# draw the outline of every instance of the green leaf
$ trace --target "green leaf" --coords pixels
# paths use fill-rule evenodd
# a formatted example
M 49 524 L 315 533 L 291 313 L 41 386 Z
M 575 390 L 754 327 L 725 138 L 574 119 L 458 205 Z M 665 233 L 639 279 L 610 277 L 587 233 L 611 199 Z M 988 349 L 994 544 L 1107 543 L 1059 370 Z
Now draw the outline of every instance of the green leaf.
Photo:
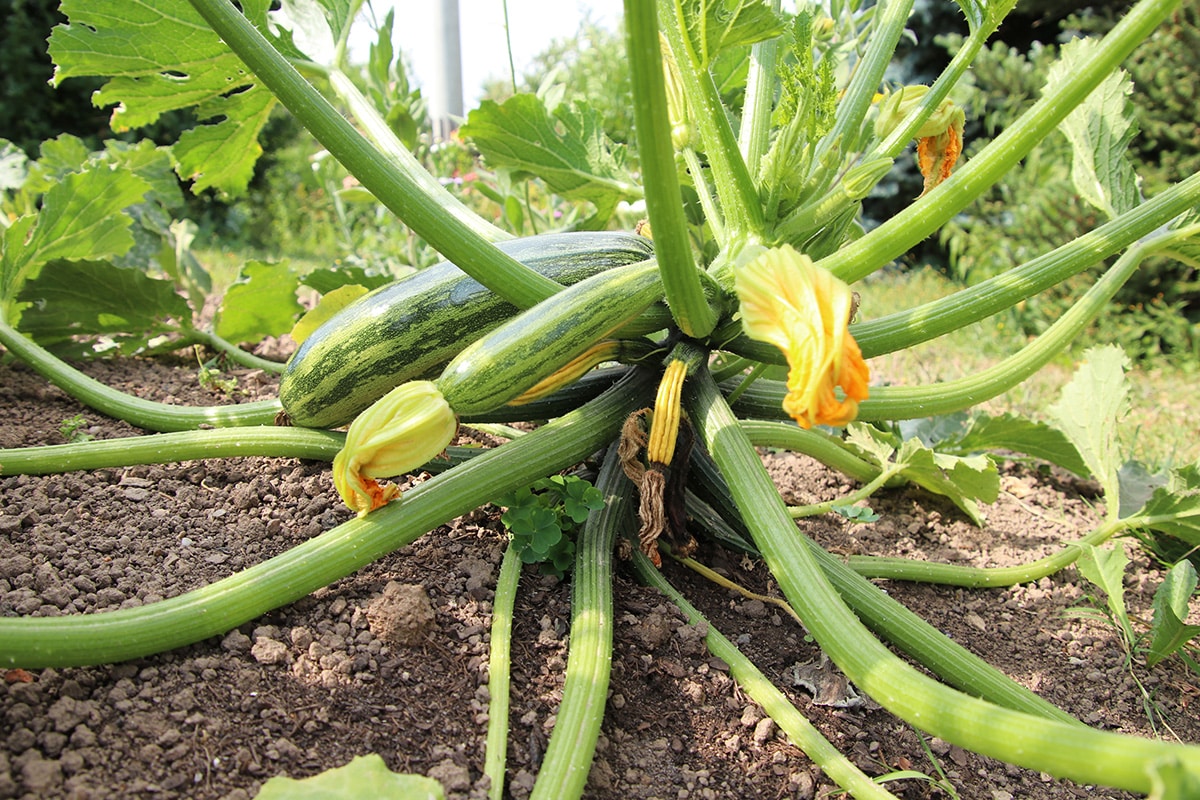
M 541 178 L 555 192 L 569 199 L 591 201 L 597 208 L 597 218 L 608 220 L 619 201 L 638 199 L 642 193 L 628 169 L 625 146 L 612 143 L 603 130 L 601 117 L 591 106 L 581 101 L 558 105 L 552 113 L 538 96 L 526 93 L 512 96 L 501 105 L 489 100 L 470 112 L 461 133 L 477 147 L 490 167 Z
M 959 456 L 935 452 L 916 438 L 905 439 L 898 449 L 893 446 L 891 435 L 867 425 L 855 423 L 849 426 L 846 444 L 866 458 L 885 468 L 898 469 L 900 476 L 933 493 L 947 497 L 961 509 L 977 524 L 982 524 L 983 516 L 977 501 L 993 503 L 999 494 L 999 474 L 994 462 L 987 455 Z
M 16 297 L 25 283 L 36 277 L 43 264 L 53 260 L 104 259 L 122 254 L 132 246 L 134 240 L 129 230 L 132 218 L 122 210 L 139 202 L 150 188 L 146 181 L 127 170 L 97 165 L 87 171 L 68 174 L 44 194 L 40 213 L 20 218 L 4 231 L 0 244 L 0 302 L 10 324 L 17 324 Z
M 761 0 L 683 0 L 682 9 L 688 37 L 695 54 L 695 67 L 699 70 L 707 70 L 720 52 L 729 48 L 748 45 L 780 35 L 784 29 L 784 19 Z
M 1200 634 L 1200 626 L 1185 624 L 1189 611 L 1189 602 L 1197 587 L 1197 574 L 1192 564 L 1186 559 L 1178 562 L 1169 572 L 1155 594 L 1153 602 L 1153 615 L 1150 632 L 1151 640 L 1146 657 L 1147 665 L 1152 667 L 1171 654 L 1179 650 L 1187 642 Z
M 1129 360 L 1117 346 L 1104 346 L 1086 350 L 1083 363 L 1063 390 L 1059 401 L 1047 409 L 1049 415 L 1078 452 L 1089 471 L 1100 483 L 1112 516 L 1116 515 L 1120 496 L 1118 474 L 1122 461 L 1118 452 L 1117 425 L 1129 411 L 1128 386 L 1124 374 Z
M 256 797 L 260 800 L 350 800 L 369 797 L 375 800 L 444 800 L 444 790 L 438 781 L 424 776 L 391 772 L 378 754 L 356 757 L 347 764 L 304 779 L 295 779 L 284 776 L 276 776 L 265 782 Z
M 1173 470 L 1170 474 L 1166 485 L 1157 489 L 1137 515 L 1140 523 L 1145 527 L 1176 537 L 1193 546 L 1200 546 L 1200 463 Z
M 1123 548 L 1119 546 L 1103 548 L 1088 544 L 1080 545 L 1082 552 L 1076 564 L 1078 570 L 1085 578 L 1104 592 L 1109 610 L 1126 635 L 1128 641 L 1132 642 L 1133 637 L 1125 606 L 1123 578 L 1128 559 Z
M 1010 451 L 1060 466 L 1085 478 L 1091 473 L 1075 448 L 1062 432 L 1046 424 L 1010 414 L 992 416 L 985 413 L 969 415 L 965 411 L 936 417 L 900 422 L 899 427 L 905 438 L 914 436 L 940 452 L 964 455 L 981 452 Z
M 1074 185 L 1079 195 L 1111 219 L 1137 206 L 1140 201 L 1138 181 L 1128 154 L 1129 144 L 1138 130 L 1129 98 L 1133 90 L 1133 83 L 1122 69 L 1106 77 L 1096 89 L 1060 123 L 1059 127 L 1072 146 L 1073 157 L 1071 174 Z M 1050 69 L 1046 82 L 1051 87 L 1075 73 L 1099 46 L 1098 41 L 1088 38 L 1077 38 L 1063 46 L 1060 59 Z
M 300 282 L 323 295 L 343 286 L 350 285 L 359 285 L 371 290 L 387 284 L 396 279 L 393 275 L 374 272 L 360 266 L 340 266 L 333 268 L 321 268 L 310 271 L 302 277 Z
M 32 304 L 22 312 L 22 330 L 40 344 L 59 353 L 73 356 L 94 355 L 96 348 L 92 343 L 77 341 L 72 337 L 106 335 L 122 354 L 128 355 L 147 350 L 155 337 L 177 333 L 191 326 L 191 309 L 172 281 L 151 278 L 140 270 L 117 267 L 105 261 L 53 261 L 44 266 L 37 280 L 28 282 L 19 300 Z
M 250 261 L 245 264 L 238 280 L 226 292 L 215 320 L 215 329 L 218 335 L 233 343 L 256 342 L 266 336 L 279 336 L 291 330 L 298 316 L 303 310 L 295 295 L 297 280 L 287 260 L 271 263 Z
M 92 98 L 97 106 L 117 105 L 110 124 L 117 131 L 153 124 L 164 112 L 193 107 L 202 124 L 184 134 L 173 148 L 180 177 L 195 180 L 194 191 L 212 187 L 232 196 L 244 192 L 261 151 L 256 139 L 275 101 L 272 95 L 254 82 L 253 76 L 185 0 L 166 0 L 152 3 L 139 0 L 64 0 L 61 9 L 70 21 L 53 29 L 48 49 L 56 65 L 54 83 L 76 76 L 100 76 L 110 78 Z M 266 25 L 266 0 L 251 0 L 242 4 L 247 16 Z

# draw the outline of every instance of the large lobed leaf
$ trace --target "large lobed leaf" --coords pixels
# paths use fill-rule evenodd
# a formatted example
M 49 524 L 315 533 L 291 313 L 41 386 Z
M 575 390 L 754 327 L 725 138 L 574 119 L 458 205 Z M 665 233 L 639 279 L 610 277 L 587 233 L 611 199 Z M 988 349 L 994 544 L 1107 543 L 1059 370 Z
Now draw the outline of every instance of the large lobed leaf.
M 119 131 L 151 124 L 168 111 L 193 107 L 202 124 L 183 134 L 173 149 L 179 175 L 194 182 L 196 192 L 211 187 L 234 196 L 244 191 L 261 151 L 256 138 L 276 101 L 215 34 L 186 0 L 64 0 L 61 9 L 70 21 L 53 29 L 48 49 L 55 64 L 54 83 L 77 76 L 100 76 L 110 78 L 93 97 L 96 106 L 117 105 L 110 124 Z M 262 0 L 248 0 L 242 4 L 248 16 L 265 24 L 268 5 Z M 290 41 L 276 39 L 286 50 Z
M 602 223 L 610 217 L 619 201 L 639 199 L 641 190 L 630 174 L 624 146 L 614 144 L 604 133 L 599 115 L 587 102 L 560 103 L 553 111 L 536 95 L 524 93 L 512 96 L 502 104 L 487 100 L 470 113 L 460 133 L 477 147 L 490 167 L 541 178 L 556 193 L 570 199 L 590 201 L 597 207 L 597 221 Z

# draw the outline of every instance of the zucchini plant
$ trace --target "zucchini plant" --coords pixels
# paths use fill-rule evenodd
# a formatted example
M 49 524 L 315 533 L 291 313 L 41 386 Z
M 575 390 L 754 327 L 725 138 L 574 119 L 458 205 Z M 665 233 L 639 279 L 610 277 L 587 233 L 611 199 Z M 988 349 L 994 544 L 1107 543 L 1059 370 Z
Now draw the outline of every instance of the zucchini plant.
M 195 591 L 140 607 L 90 615 L 0 619 L 0 664 L 28 668 L 120 661 L 195 643 L 290 603 L 482 505 L 518 494 L 602 450 L 598 488 L 606 501 L 586 521 L 576 553 L 576 608 L 565 695 L 534 796 L 579 797 L 597 739 L 611 649 L 612 558 L 615 538 L 627 535 L 642 574 L 677 597 L 654 567 L 662 550 L 693 551 L 687 519 L 721 537 L 742 529 L 813 638 L 861 691 L 920 730 L 991 757 L 1056 776 L 1171 798 L 1195 797 L 1200 780 L 1200 747 L 1088 728 L 965 651 L 883 593 L 865 575 L 994 587 L 1052 574 L 1078 558 L 1078 545 L 1026 568 L 1003 571 L 834 558 L 806 536 L 765 470 L 754 445 L 790 448 L 816 457 L 872 489 L 906 480 L 946 496 L 974 519 L 998 491 L 998 472 L 988 455 L 937 455 L 917 439 L 897 437 L 895 422 L 966 410 L 1017 385 L 1066 348 L 1148 256 L 1195 260 L 1200 248 L 1200 175 L 1187 176 L 1151 199 L 1142 198 L 1124 152 L 1131 135 L 1121 63 L 1177 5 L 1171 0 L 1140 0 L 1105 39 L 1066 46 L 1040 101 L 976 156 L 960 164 L 964 118 L 951 93 L 1014 0 L 957 0 L 972 32 L 931 87 L 889 87 L 885 76 L 914 2 L 829 2 L 786 14 L 770 0 L 625 0 L 625 23 L 637 141 L 634 155 L 607 141 L 584 101 L 548 108 L 526 94 L 472 111 L 462 132 L 494 167 L 536 177 L 561 195 L 593 206 L 587 225 L 605 226 L 620 201 L 644 201 L 647 221 L 641 234 L 573 232 L 514 241 L 458 202 L 408 152 L 341 66 L 357 4 L 309 0 L 275 11 L 261 1 L 161 0 L 111 14 L 109 4 L 69 0 L 49 45 L 61 80 L 84 74 L 109 78 L 98 96 L 128 126 L 144 125 L 168 108 L 194 106 L 201 124 L 171 149 L 171 162 L 197 188 L 233 188 L 247 179 L 259 130 L 273 107 L 284 106 L 373 195 L 448 261 L 367 295 L 307 322 L 307 337 L 284 371 L 279 399 L 226 408 L 174 408 L 123 395 L 84 377 L 19 330 L 28 283 L 62 263 L 113 257 L 132 247 L 127 209 L 150 189 L 136 159 L 72 173 L 6 228 L 0 270 L 0 345 L 86 404 L 162 434 L 152 446 L 135 439 L 0 452 L 3 473 L 36 473 L 250 452 L 329 459 L 337 490 L 358 516 L 291 550 Z M 1098 228 L 995 278 L 932 303 L 878 319 L 858 321 L 854 286 L 942 227 L 1044 139 L 1062 129 L 1073 145 L 1077 190 L 1097 208 Z M 870 358 L 919 344 L 1009 308 L 1111 256 L 1115 260 L 1057 323 L 997 366 L 960 380 L 921 385 L 872 385 Z M 1056 417 L 1063 462 L 1098 479 L 1107 500 L 1106 520 L 1080 540 L 1095 547 L 1124 531 L 1149 528 L 1197 544 L 1197 469 L 1178 470 L 1129 509 L 1111 436 L 1117 409 L 1065 402 Z M 826 740 L 714 629 L 708 643 L 800 747 L 855 797 L 890 797 Z M 913 141 L 926 190 L 894 218 L 867 232 L 857 222 L 862 201 Z M 502 446 L 470 452 L 451 446 L 459 426 L 538 422 Z M 1093 395 L 1112 398 L 1121 379 L 1112 356 L 1096 350 Z M 420 468 L 439 474 L 405 493 L 382 480 Z M 337 55 L 329 66 L 299 44 L 323 39 Z M 710 502 L 702 509 L 691 489 L 703 486 Z M 897 656 L 883 641 L 910 655 L 924 670 Z M 1001 446 L 1032 439 L 1024 428 Z

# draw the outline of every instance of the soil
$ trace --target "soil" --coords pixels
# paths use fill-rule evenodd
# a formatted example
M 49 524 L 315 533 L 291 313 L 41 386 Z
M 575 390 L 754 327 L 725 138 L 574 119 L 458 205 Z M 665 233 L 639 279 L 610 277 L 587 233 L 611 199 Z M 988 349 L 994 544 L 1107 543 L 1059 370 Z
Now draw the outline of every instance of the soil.
M 440 778 L 450 798 L 482 798 L 488 643 L 494 585 L 505 538 L 494 509 L 484 509 L 438 529 L 363 570 L 221 637 L 133 662 L 83 668 L 10 670 L 0 691 L 0 798 L 248 798 L 272 775 L 309 776 L 374 751 L 393 769 Z M 349 518 L 332 489 L 327 464 L 280 458 L 242 458 L 44 476 L 0 476 L 0 615 L 83 614 L 144 604 L 203 585 L 281 552 Z M 675 608 L 622 569 L 617 580 L 614 664 L 604 726 L 586 797 L 602 800 L 645 798 L 809 798 L 829 796 L 834 787 L 740 690 Z M 893 583 L 886 590 L 957 641 L 1088 724 L 1123 732 L 1200 742 L 1197 680 L 1174 658 L 1149 671 L 1142 663 L 1129 668 L 1112 626 L 1064 612 L 1093 604 L 1074 569 L 1033 584 L 986 591 Z M 911 727 L 869 703 L 852 707 L 820 704 L 794 677 L 821 659 L 801 628 L 772 606 L 731 593 L 669 562 L 663 570 L 728 638 L 734 639 L 816 725 L 870 775 L 908 768 L 936 777 L 941 769 L 960 797 L 987 800 L 1130 797 L 1125 793 L 1060 781 L 920 737 Z M 1088 529 L 1097 517 L 1095 486 L 1006 462 L 1002 495 L 979 528 L 941 500 L 914 490 L 887 491 L 871 502 L 881 519 L 857 526 L 835 516 L 802 522 L 806 530 L 836 553 L 865 553 L 980 565 L 1029 562 Z M 522 577 L 515 622 L 508 791 L 514 799 L 528 796 L 560 699 L 567 655 L 571 584 L 527 570 Z M 100 439 L 141 433 L 83 407 L 19 364 L 0 363 L 0 447 L 62 443 L 61 423 L 82 414 L 84 433 Z M 274 378 L 243 369 L 233 399 L 198 387 L 193 362 L 122 360 L 85 364 L 84 370 L 116 388 L 178 403 L 206 404 L 271 395 Z M 851 492 L 853 483 L 802 456 L 763 454 L 789 502 L 816 502 Z M 704 541 L 697 557 L 753 591 L 778 594 L 763 565 Z M 1162 573 L 1131 541 L 1123 543 L 1133 561 L 1127 584 L 1131 614 L 1144 618 Z M 930 782 L 914 779 L 890 784 L 903 799 L 951 796 Z M 1147 702 L 1162 716 L 1152 723 Z

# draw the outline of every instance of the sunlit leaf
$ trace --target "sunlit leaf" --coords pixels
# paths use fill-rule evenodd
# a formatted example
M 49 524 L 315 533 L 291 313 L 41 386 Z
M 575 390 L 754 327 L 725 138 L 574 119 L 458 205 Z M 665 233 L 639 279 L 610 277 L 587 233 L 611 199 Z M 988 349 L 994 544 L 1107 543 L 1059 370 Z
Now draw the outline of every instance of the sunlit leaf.
M 27 281 L 36 277 L 43 264 L 53 260 L 103 259 L 122 254 L 132 246 L 134 240 L 129 229 L 133 219 L 122 210 L 141 200 L 150 187 L 146 181 L 129 171 L 102 165 L 86 171 L 68 174 L 42 197 L 40 213 L 20 218 L 4 231 L 0 243 L 0 302 L 10 323 L 15 324 L 17 320 L 16 296 Z
M 150 125 L 168 111 L 194 107 L 202 124 L 183 134 L 173 149 L 181 178 L 194 180 L 196 191 L 211 187 L 234 196 L 244 191 L 261 151 L 256 139 L 275 101 L 271 94 L 256 84 L 253 77 L 186 0 L 171 0 L 151 3 L 144 0 L 65 0 L 60 8 L 70 21 L 53 29 L 49 49 L 56 66 L 54 82 L 81 76 L 101 76 L 109 79 L 92 98 L 98 106 L 116 105 L 110 125 L 117 131 Z M 242 3 L 248 16 L 265 24 L 267 4 L 261 0 Z
M 604 132 L 599 114 L 583 101 L 559 104 L 552 112 L 536 94 L 516 94 L 501 104 L 486 100 L 469 115 L 460 133 L 477 147 L 490 167 L 541 178 L 555 192 L 569 199 L 588 200 L 596 206 L 600 220 L 607 220 L 619 201 L 639 199 L 641 191 L 629 171 L 624 145 L 615 145 Z
M 302 309 L 295 295 L 297 280 L 286 260 L 281 262 L 269 263 L 254 261 L 247 262 L 238 281 L 231 286 L 225 295 L 215 321 L 215 331 L 230 342 L 256 342 L 267 336 L 278 336 L 290 331 Z
M 316 329 L 354 301 L 366 294 L 369 290 L 365 287 L 357 284 L 348 284 L 339 287 L 322 296 L 317 306 L 306 313 L 295 324 L 291 331 L 291 337 L 298 345 L 307 339 Z
M 849 426 L 846 443 L 866 458 L 882 467 L 899 466 L 901 477 L 933 493 L 944 496 L 960 508 L 977 524 L 983 523 L 983 515 L 978 502 L 990 503 L 995 501 L 999 493 L 999 473 L 993 460 L 985 455 L 959 456 L 935 452 L 916 438 L 907 439 L 897 448 L 893 446 L 890 435 L 869 426 L 855 423 Z
M 688 36 L 696 57 L 695 67 L 700 70 L 707 70 L 719 53 L 728 48 L 748 45 L 780 35 L 784 28 L 783 19 L 761 0 L 684 0 L 681 7 Z
M 1084 355 L 1084 362 L 1063 390 L 1059 401 L 1047 409 L 1048 414 L 1078 452 L 1089 471 L 1101 484 L 1108 504 L 1115 512 L 1119 497 L 1118 471 L 1122 462 L 1117 445 L 1117 425 L 1129 411 L 1128 388 L 1124 373 L 1129 360 L 1117 346 L 1104 346 L 1090 349 Z
M 1138 180 L 1129 157 L 1129 144 L 1138 130 L 1129 98 L 1133 90 L 1133 83 L 1122 69 L 1108 75 L 1100 85 L 1062 121 L 1059 127 L 1072 146 L 1072 181 L 1080 196 L 1110 218 L 1114 218 L 1138 205 L 1140 201 Z M 1080 37 L 1069 42 L 1062 48 L 1060 60 L 1051 67 L 1047 79 L 1049 87 L 1074 74 L 1099 46 L 1098 40 Z
M 265 782 L 256 797 L 260 800 L 356 800 L 363 797 L 378 800 L 444 800 L 444 790 L 438 781 L 424 776 L 391 772 L 378 754 L 355 757 L 348 764 L 305 779 L 295 779 L 284 776 L 276 776 Z

